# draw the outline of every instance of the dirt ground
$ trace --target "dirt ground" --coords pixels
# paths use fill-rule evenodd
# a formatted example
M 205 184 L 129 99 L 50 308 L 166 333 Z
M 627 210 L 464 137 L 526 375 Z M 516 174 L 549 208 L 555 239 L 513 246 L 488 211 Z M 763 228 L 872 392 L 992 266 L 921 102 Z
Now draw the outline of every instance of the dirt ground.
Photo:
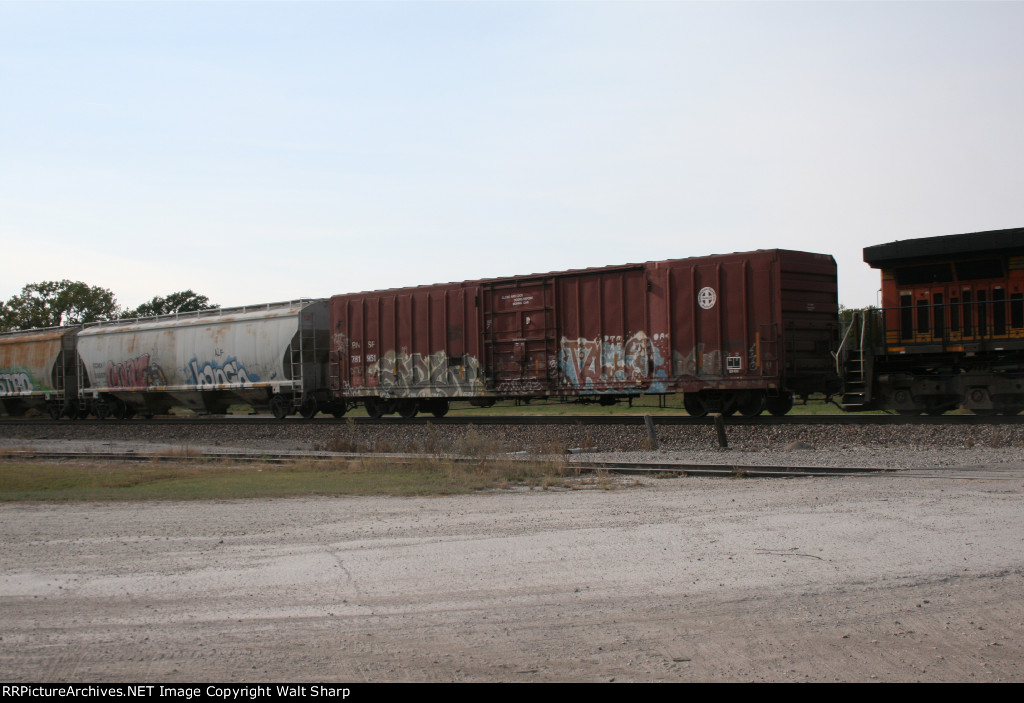
M 7 681 L 654 681 L 734 680 L 889 681 L 1024 681 L 1024 468 L 1023 464 L 994 471 L 795 479 L 644 479 L 642 486 L 608 490 L 510 491 L 442 498 L 312 498 L 206 503 L 0 504 L 0 679 Z

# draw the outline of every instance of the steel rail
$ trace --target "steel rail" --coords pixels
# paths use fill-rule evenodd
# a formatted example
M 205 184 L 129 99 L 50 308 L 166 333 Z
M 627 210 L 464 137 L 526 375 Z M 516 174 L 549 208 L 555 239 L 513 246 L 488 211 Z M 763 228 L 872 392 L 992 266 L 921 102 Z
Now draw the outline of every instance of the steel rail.
M 904 468 L 880 467 L 766 465 L 727 463 L 720 464 L 679 462 L 609 461 L 582 459 L 567 464 L 581 473 L 600 473 L 634 475 L 685 477 L 697 476 L 735 478 L 795 478 L 886 475 L 917 479 L 945 479 L 999 481 L 1024 479 L 1024 466 L 966 467 L 912 467 Z M 28 450 L 8 451 L 5 456 L 9 459 L 118 461 L 125 462 L 255 462 L 267 464 L 288 464 L 302 461 L 320 463 L 369 459 L 386 460 L 399 464 L 441 458 L 457 463 L 479 463 L 482 458 L 449 455 L 423 454 L 311 452 L 265 452 L 199 451 L 171 452 L 155 449 L 151 452 L 139 451 L 108 452 Z M 545 457 L 527 457 L 503 454 L 491 458 L 503 460 L 545 461 Z
M 167 452 L 155 449 L 149 452 L 144 451 L 100 452 L 55 450 L 19 450 L 8 452 L 6 457 L 25 459 L 82 459 L 108 461 L 145 462 L 241 461 L 282 464 L 304 461 L 314 462 L 358 461 L 367 459 L 386 460 L 399 464 L 439 458 L 457 463 L 478 463 L 489 459 L 505 461 L 544 462 L 552 459 L 541 456 L 518 456 L 514 453 L 497 455 L 486 458 L 451 455 L 392 453 L 284 452 L 241 452 L 221 451 Z M 706 463 L 580 460 L 567 462 L 566 466 L 581 472 L 596 473 L 603 472 L 621 474 L 662 474 L 746 477 L 777 477 L 822 476 L 890 472 L 894 469 L 875 467 L 833 467 L 776 465 L 710 464 Z
M 524 425 L 643 426 L 648 416 L 655 426 L 715 425 L 715 416 L 697 418 L 684 415 L 633 415 L 494 415 L 402 418 L 390 417 L 375 419 L 367 417 L 336 418 L 323 416 L 309 420 L 296 417 L 279 420 L 269 416 L 212 416 L 117 420 L 112 419 L 56 420 L 45 418 L 0 418 L 0 425 L 24 426 L 35 425 L 55 427 L 68 426 L 87 426 L 96 427 L 120 425 L 150 426 L 223 425 L 253 426 L 257 425 L 288 426 L 295 424 L 345 424 L 351 422 L 357 425 Z M 931 426 L 992 425 L 1024 425 L 1024 414 L 1008 416 L 1001 415 L 987 416 L 973 415 L 911 416 L 876 414 L 872 415 L 816 415 L 764 416 L 752 418 L 734 417 L 722 418 L 727 426 L 811 426 L 834 425 L 894 426 L 911 425 Z

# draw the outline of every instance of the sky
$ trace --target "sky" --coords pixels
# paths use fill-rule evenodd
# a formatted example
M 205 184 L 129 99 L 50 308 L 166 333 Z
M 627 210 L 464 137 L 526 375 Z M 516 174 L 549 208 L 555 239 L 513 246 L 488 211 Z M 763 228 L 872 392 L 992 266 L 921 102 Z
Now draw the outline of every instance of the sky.
M 1024 226 L 1024 2 L 52 2 L 0 0 L 0 241 L 4 254 L 0 301 L 18 293 L 26 283 L 67 278 L 111 289 L 125 308 L 189 287 L 225 307 L 383 288 L 774 248 L 832 253 L 839 267 L 839 301 L 850 308 L 875 304 L 880 277 L 861 260 L 863 247 L 903 239 Z

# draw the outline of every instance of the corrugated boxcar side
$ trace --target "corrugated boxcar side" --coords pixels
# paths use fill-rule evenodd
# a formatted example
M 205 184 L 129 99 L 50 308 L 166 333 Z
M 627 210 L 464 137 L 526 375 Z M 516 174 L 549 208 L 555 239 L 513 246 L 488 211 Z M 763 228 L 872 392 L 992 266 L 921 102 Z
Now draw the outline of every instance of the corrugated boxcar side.
M 671 372 L 676 390 L 690 392 L 705 388 L 764 388 L 778 382 L 779 367 L 776 340 L 779 320 L 777 310 L 777 253 L 772 251 L 758 251 L 740 255 L 724 255 L 651 264 L 651 312 L 655 334 L 668 340 L 666 358 L 671 358 Z
M 446 285 L 334 296 L 330 302 L 331 354 L 330 364 L 331 389 L 343 397 L 377 396 L 388 398 L 417 397 L 465 397 L 479 395 L 483 389 L 480 303 L 480 287 L 466 284 Z
M 639 265 L 558 276 L 558 320 L 557 331 L 559 379 L 560 391 L 570 393 L 635 393 L 647 390 L 650 383 L 656 380 L 655 392 L 661 392 L 666 379 L 665 350 L 649 325 L 648 296 L 648 283 L 645 266 Z
M 838 383 L 834 359 L 831 353 L 837 350 L 839 342 L 837 276 L 836 266 L 833 256 L 791 251 L 780 251 L 779 284 L 780 311 L 782 323 L 782 354 L 783 372 L 789 386 L 799 394 L 818 392 L 838 392 Z
M 790 378 L 823 389 L 831 342 L 836 335 L 835 264 L 828 256 L 779 251 L 745 253 L 336 296 L 331 300 L 332 357 L 332 389 L 343 397 L 500 397 L 591 394 L 619 395 L 720 389 L 781 391 Z

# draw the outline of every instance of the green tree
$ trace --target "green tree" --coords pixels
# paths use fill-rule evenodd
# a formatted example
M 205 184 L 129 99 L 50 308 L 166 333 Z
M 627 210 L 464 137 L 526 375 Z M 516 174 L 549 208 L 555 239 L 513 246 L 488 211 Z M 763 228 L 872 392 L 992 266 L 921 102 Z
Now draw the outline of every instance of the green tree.
M 0 304 L 0 330 L 18 330 L 76 324 L 117 318 L 120 313 L 120 308 L 111 290 L 65 279 L 60 281 L 47 281 L 29 284 L 23 287 L 21 294 L 13 296 L 5 303 Z
M 184 291 L 171 293 L 165 297 L 157 296 L 135 308 L 124 313 L 122 317 L 145 317 L 183 312 L 191 312 L 216 308 L 216 304 L 211 304 L 207 296 L 198 294 L 189 289 Z

